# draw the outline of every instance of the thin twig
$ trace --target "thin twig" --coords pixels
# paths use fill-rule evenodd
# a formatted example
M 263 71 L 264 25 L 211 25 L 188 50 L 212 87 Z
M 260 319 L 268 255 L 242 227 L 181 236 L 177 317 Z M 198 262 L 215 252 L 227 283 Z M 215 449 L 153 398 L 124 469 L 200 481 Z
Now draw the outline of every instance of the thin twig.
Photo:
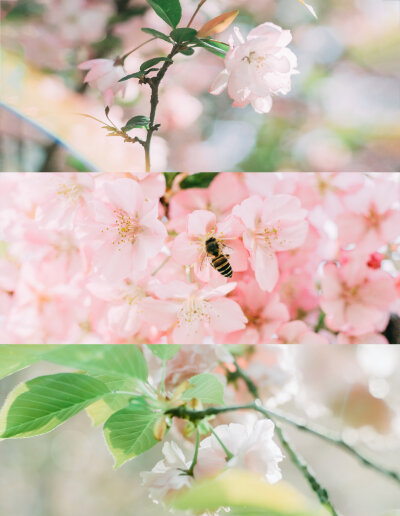
M 189 28 L 192 24 L 194 20 L 201 8 L 204 4 L 207 1 L 205 0 L 201 0 L 198 5 L 189 22 L 187 26 Z
M 309 484 L 311 488 L 316 494 L 322 506 L 329 510 L 332 516 L 339 516 L 339 514 L 334 507 L 327 491 L 318 481 L 308 465 L 305 461 L 292 447 L 279 424 L 272 420 L 275 426 L 275 431 L 282 445 L 287 452 L 292 462 L 301 472 Z

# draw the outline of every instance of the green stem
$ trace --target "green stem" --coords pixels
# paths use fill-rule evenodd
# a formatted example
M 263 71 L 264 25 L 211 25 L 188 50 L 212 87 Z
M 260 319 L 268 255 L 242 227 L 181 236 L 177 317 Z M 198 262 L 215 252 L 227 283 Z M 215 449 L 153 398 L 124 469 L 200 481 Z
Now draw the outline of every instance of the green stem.
M 144 145 L 146 169 L 146 173 L 151 171 L 150 149 L 153 133 L 158 130 L 159 126 L 155 121 L 156 112 L 159 101 L 159 87 L 168 69 L 172 64 L 172 58 L 182 49 L 181 44 L 175 44 L 172 49 L 166 60 L 158 72 L 156 76 L 145 80 L 149 85 L 151 89 L 149 124 L 147 132 L 147 136 Z
M 157 37 L 152 37 L 134 48 L 123 55 L 120 59 L 121 63 L 123 64 L 126 58 L 130 55 L 137 50 L 141 48 L 150 42 L 151 42 L 157 39 Z
M 162 262 L 151 274 L 151 276 L 155 276 L 164 266 L 170 259 L 171 257 L 169 254 Z
M 196 437 L 195 450 L 192 462 L 188 470 L 186 471 L 187 475 L 194 477 L 194 469 L 197 463 L 199 446 L 200 442 L 200 431 L 197 429 Z
M 224 451 L 226 455 L 226 460 L 227 462 L 233 458 L 234 456 L 226 446 L 210 425 L 210 430 Z
M 317 323 L 314 328 L 314 332 L 317 333 L 322 329 L 324 328 L 325 316 L 325 314 L 322 310 L 319 315 L 319 317 Z
M 247 388 L 256 400 L 259 398 L 259 393 L 258 388 L 251 379 L 245 372 L 238 364 L 236 360 L 234 362 L 235 367 L 235 371 L 231 371 L 227 370 L 226 373 L 228 382 L 234 382 L 238 379 L 242 379 L 245 383 Z
M 327 491 L 318 481 L 303 458 L 296 452 L 286 437 L 281 427 L 273 420 L 275 427 L 275 431 L 282 445 L 288 454 L 293 463 L 301 472 L 307 481 L 311 488 L 316 494 L 322 506 L 329 510 L 332 516 L 339 516 L 339 514 L 334 507 Z

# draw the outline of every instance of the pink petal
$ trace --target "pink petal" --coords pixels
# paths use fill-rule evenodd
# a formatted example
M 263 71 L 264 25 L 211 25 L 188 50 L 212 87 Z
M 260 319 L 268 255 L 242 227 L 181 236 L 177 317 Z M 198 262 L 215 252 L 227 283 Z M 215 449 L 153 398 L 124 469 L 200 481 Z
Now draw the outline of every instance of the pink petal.
M 216 225 L 216 219 L 215 214 L 209 211 L 205 210 L 196 210 L 188 216 L 187 225 L 187 232 L 189 236 L 196 236 L 207 235 Z
M 215 209 L 222 213 L 224 213 L 233 206 L 241 202 L 246 196 L 246 190 L 243 183 L 240 179 L 238 174 L 226 173 L 220 173 L 213 180 L 209 188 L 209 194 L 211 206 Z M 229 191 L 229 195 L 225 194 Z
M 234 272 L 238 272 L 247 270 L 248 268 L 249 254 L 240 240 L 233 240 L 225 242 L 227 243 L 225 244 L 231 248 L 226 250 L 226 254 L 229 255 L 229 261 L 231 265 Z
M 103 97 L 105 106 L 111 107 L 113 105 L 114 101 L 114 94 L 113 90 L 109 88 L 110 89 L 105 90 L 103 94 Z
M 362 216 L 350 213 L 344 213 L 338 217 L 336 222 L 338 227 L 338 234 L 339 240 L 342 246 L 346 246 L 353 243 L 358 243 L 366 232 L 366 229 L 364 219 Z
M 356 335 L 370 332 L 376 330 L 382 330 L 389 318 L 389 313 L 386 314 L 380 310 L 372 307 L 361 304 L 355 304 L 347 306 L 346 313 L 345 312 L 346 322 L 349 325 L 348 332 Z
M 190 323 L 183 323 L 176 325 L 173 331 L 172 335 L 172 339 L 174 344 L 202 344 L 204 340 L 205 334 L 205 329 L 203 324 L 200 320 L 196 320 Z
M 143 203 L 143 194 L 138 182 L 127 178 L 120 178 L 111 183 L 107 183 L 105 186 L 106 193 L 111 202 L 117 207 L 129 214 L 137 214 L 141 215 Z
M 262 216 L 262 223 L 271 223 L 282 220 L 289 221 L 297 221 L 304 219 L 307 213 L 306 210 L 301 209 L 301 204 L 299 199 L 291 195 L 279 194 L 267 199 L 263 205 Z
M 277 240 L 272 242 L 272 246 L 274 250 L 279 251 L 284 251 L 297 248 L 304 244 L 307 236 L 308 230 L 308 224 L 305 220 L 300 222 L 286 227 L 283 227 L 280 231 L 279 229 Z
M 258 246 L 255 252 L 254 265 L 256 279 L 261 289 L 271 292 L 274 288 L 279 278 L 279 273 L 278 262 L 275 253 L 272 252 L 264 247 Z
M 190 265 L 196 263 L 200 256 L 201 252 L 200 245 L 194 242 L 189 239 L 187 233 L 182 233 L 177 236 L 174 241 L 171 250 L 171 255 L 174 260 L 178 263 L 182 265 Z
M 321 280 L 322 291 L 324 299 L 331 300 L 335 300 L 339 298 L 342 292 L 342 285 L 340 280 L 338 267 L 334 264 L 330 263 L 324 266 L 323 271 L 323 276 Z
M 271 110 L 272 106 L 272 98 L 271 96 L 268 96 L 264 97 L 258 97 L 251 101 L 251 103 L 256 112 L 261 114 L 266 113 L 267 113 Z
M 397 294 L 393 279 L 388 277 L 379 277 L 374 281 L 372 281 L 360 287 L 359 292 L 360 297 L 364 300 L 365 304 L 380 308 L 382 310 L 388 310 L 391 303 L 395 301 Z
M 261 212 L 263 204 L 261 197 L 254 195 L 243 201 L 239 206 L 235 206 L 232 213 L 240 218 L 243 222 L 246 227 L 254 231 L 256 230 L 256 224 Z
M 88 60 L 79 64 L 78 68 L 82 70 L 86 70 L 90 69 L 94 67 L 99 67 L 99 65 L 103 65 L 103 66 L 99 68 L 105 69 L 105 65 L 106 63 L 110 63 L 110 59 L 91 59 L 93 60 Z M 107 68 L 109 69 L 109 65 Z
M 209 301 L 213 309 L 211 313 L 210 325 L 215 332 L 227 333 L 237 331 L 245 328 L 245 326 L 247 319 L 244 315 L 239 305 L 233 300 L 226 298 L 219 298 Z
M 228 71 L 224 69 L 224 70 L 219 73 L 211 85 L 209 91 L 209 93 L 214 95 L 218 95 L 223 92 L 226 87 L 227 87 L 229 75 Z
M 150 298 L 146 298 L 140 303 L 143 311 L 143 319 L 148 323 L 156 326 L 159 330 L 164 331 L 168 330 L 173 325 L 176 320 L 177 307 L 176 303 L 162 300 L 158 300 Z

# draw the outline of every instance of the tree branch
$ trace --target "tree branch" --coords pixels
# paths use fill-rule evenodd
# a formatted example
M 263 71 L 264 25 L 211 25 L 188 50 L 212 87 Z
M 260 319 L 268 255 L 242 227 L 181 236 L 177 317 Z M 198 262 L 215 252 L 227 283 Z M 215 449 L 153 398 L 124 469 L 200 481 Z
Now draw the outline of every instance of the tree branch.
M 256 402 L 250 404 L 221 407 L 212 407 L 199 411 L 187 409 L 184 405 L 168 410 L 166 414 L 195 422 L 210 417 L 227 412 L 241 410 L 254 410 L 273 420 L 278 419 L 312 435 L 316 436 L 325 441 L 341 448 L 357 458 L 364 465 L 392 479 L 400 484 L 400 473 L 381 466 L 368 459 L 348 444 L 340 437 L 324 429 L 320 429 L 313 425 L 312 426 L 299 419 L 287 415 L 281 412 L 273 411 L 265 408 L 260 404 Z

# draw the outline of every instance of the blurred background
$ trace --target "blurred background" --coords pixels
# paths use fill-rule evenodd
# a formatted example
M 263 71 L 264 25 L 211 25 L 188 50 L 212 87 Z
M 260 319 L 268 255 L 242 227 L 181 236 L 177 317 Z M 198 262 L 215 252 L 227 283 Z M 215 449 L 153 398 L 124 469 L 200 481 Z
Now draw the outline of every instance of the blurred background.
M 237 24 L 244 34 L 258 24 L 269 21 L 293 30 L 293 41 L 290 47 L 298 57 L 300 74 L 293 77 L 292 91 L 285 97 L 275 98 L 271 114 L 258 115 L 250 108 L 233 108 L 226 92 L 217 97 L 207 94 L 210 84 L 223 66 L 220 58 L 201 50 L 191 57 L 179 56 L 163 84 L 157 120 L 162 124 L 153 145 L 153 170 L 238 171 L 314 170 L 319 171 L 398 171 L 400 167 L 400 0 L 309 0 L 319 16 L 317 21 L 297 0 L 207 0 L 195 24 L 197 29 L 207 20 L 225 11 L 240 8 Z M 98 123 L 77 114 L 84 113 L 104 119 L 103 103 L 100 94 L 83 85 L 83 73 L 76 68 L 78 64 L 88 59 L 103 57 L 115 58 L 147 39 L 140 27 L 151 27 L 166 32 L 167 25 L 149 9 L 145 0 L 2 0 L 2 66 L 0 120 L 0 171 L 68 171 L 72 170 L 139 171 L 144 167 L 141 147 L 108 137 Z M 122 125 L 135 114 L 148 114 L 148 91 L 132 80 L 125 97 L 112 108 L 110 116 L 117 125 Z M 135 72 L 143 60 L 166 52 L 165 42 L 150 44 L 128 58 L 125 65 L 129 72 Z M 188 20 L 198 3 L 194 0 L 182 0 L 183 21 Z M 230 29 L 219 37 L 227 42 Z
M 371 459 L 385 467 L 400 470 L 400 347 L 362 345 L 350 347 L 287 347 L 259 346 L 249 371 L 261 387 L 261 396 L 281 405 L 281 410 L 306 418 L 345 436 L 346 440 Z M 166 510 L 150 501 L 140 479 L 139 472 L 152 469 L 161 456 L 161 444 L 117 470 L 113 471 L 113 460 L 104 443 L 101 429 L 92 427 L 87 414 L 81 413 L 49 434 L 34 438 L 1 441 L 0 446 L 0 515 L 8 516 L 165 516 Z M 400 516 L 400 490 L 395 482 L 365 467 L 343 451 L 288 426 L 287 433 L 296 449 L 309 463 L 320 482 L 328 489 L 336 507 L 343 516 Z M 61 367 L 40 363 L 0 381 L 0 403 L 18 383 L 42 374 L 61 372 Z M 303 478 L 287 459 L 282 462 L 283 478 L 305 494 L 311 501 L 315 500 Z M 279 367 L 271 366 L 260 371 L 260 360 L 275 361 L 280 352 Z M 169 435 L 182 445 L 183 438 L 172 430 Z

